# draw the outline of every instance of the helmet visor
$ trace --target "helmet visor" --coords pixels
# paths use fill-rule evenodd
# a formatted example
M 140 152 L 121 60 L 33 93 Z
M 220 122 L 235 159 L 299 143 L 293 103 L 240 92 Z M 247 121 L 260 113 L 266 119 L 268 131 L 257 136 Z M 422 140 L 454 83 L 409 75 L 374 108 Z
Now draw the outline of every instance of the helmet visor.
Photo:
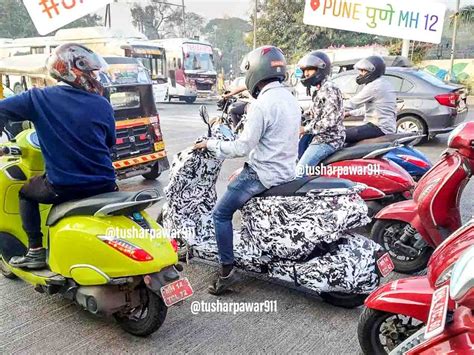
M 243 59 L 241 63 L 240 68 L 241 73 L 246 73 L 248 71 L 249 67 L 250 64 L 248 59 L 248 55 L 246 55 Z
M 375 66 L 368 60 L 367 59 L 363 59 L 361 60 L 355 64 L 354 68 L 358 70 L 365 70 L 371 72 L 372 72 L 375 70 Z
M 306 55 L 298 62 L 297 66 L 302 70 L 308 69 L 310 68 L 323 69 L 326 67 L 326 63 L 320 58 L 316 56 L 312 55 Z

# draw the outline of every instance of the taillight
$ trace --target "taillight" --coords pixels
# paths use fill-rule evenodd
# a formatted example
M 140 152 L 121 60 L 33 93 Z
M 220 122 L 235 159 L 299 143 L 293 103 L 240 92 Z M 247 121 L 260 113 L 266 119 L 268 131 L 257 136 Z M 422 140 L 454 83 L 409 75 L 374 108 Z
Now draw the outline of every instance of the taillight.
M 150 117 L 150 123 L 152 124 L 157 141 L 160 141 L 162 138 L 159 122 L 159 115 L 155 116 Z
M 423 169 L 428 169 L 432 166 L 430 164 L 421 159 L 408 155 L 398 155 L 398 157 L 399 157 L 405 161 Z
M 171 239 L 170 241 L 173 248 L 176 254 L 178 251 L 178 241 L 177 243 L 176 239 Z
M 385 193 L 375 188 L 367 186 L 364 190 L 359 193 L 360 197 L 364 200 L 371 200 L 380 199 L 384 197 L 385 197 Z
M 448 94 L 443 94 L 435 96 L 435 98 L 439 103 L 440 104 L 444 106 L 456 108 L 459 100 L 459 94 L 455 93 L 446 93 Z
M 107 237 L 99 237 L 102 241 L 111 247 L 132 259 L 137 261 L 144 262 L 153 260 L 153 257 L 149 253 L 142 249 L 128 242 L 118 239 Z

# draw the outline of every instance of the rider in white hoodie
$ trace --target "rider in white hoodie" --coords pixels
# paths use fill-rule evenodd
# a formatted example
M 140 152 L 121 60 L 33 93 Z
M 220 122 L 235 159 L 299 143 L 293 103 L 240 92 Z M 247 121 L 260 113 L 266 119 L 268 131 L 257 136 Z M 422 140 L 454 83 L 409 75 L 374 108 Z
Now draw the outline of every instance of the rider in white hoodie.
M 218 248 L 221 266 L 221 272 L 209 288 L 209 292 L 213 294 L 220 294 L 237 281 L 237 277 L 233 268 L 234 259 L 233 250 L 233 229 L 232 222 L 233 214 L 253 197 L 274 186 L 286 183 L 294 179 L 298 152 L 298 143 L 301 112 L 297 100 L 281 83 L 285 79 L 286 69 L 286 60 L 280 49 L 272 46 L 265 46 L 257 49 L 249 53 L 244 60 L 242 69 L 246 71 L 246 85 L 251 95 L 256 99 L 252 104 L 242 133 L 238 139 L 230 142 L 215 140 L 204 141 L 195 145 L 195 149 L 207 149 L 214 152 L 218 156 L 224 158 L 235 158 L 250 155 L 242 171 L 229 185 L 226 192 L 217 203 L 213 213 Z

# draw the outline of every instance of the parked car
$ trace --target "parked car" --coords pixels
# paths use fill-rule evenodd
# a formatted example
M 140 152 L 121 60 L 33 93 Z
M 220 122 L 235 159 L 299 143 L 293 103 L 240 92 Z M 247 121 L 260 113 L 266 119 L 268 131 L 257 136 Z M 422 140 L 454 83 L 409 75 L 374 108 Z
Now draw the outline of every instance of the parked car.
M 388 67 L 385 76 L 392 84 L 397 92 L 398 113 L 397 118 L 397 133 L 415 133 L 427 136 L 421 139 L 417 143 L 431 139 L 439 134 L 448 133 L 465 120 L 468 110 L 463 86 L 448 84 L 433 76 L 421 70 L 414 68 Z M 357 70 L 349 70 L 336 75 L 331 79 L 343 92 L 344 99 L 349 99 L 363 88 L 356 83 Z M 297 87 L 299 103 L 305 108 L 310 105 L 311 98 L 306 95 L 304 87 L 299 82 Z M 347 117 L 344 124 L 349 127 L 363 124 L 364 117 Z

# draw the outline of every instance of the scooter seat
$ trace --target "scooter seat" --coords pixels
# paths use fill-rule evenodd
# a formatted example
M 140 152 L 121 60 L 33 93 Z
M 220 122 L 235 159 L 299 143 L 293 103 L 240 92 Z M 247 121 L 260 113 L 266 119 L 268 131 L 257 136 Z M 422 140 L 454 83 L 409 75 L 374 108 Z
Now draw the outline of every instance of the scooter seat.
M 106 193 L 97 195 L 84 199 L 70 201 L 57 205 L 53 206 L 48 216 L 46 224 L 49 226 L 56 224 L 60 220 L 66 217 L 77 216 L 91 216 L 93 215 L 107 205 L 133 202 L 148 201 L 157 197 L 158 193 L 156 191 L 155 196 L 146 190 L 139 192 L 122 192 L 122 191 Z M 140 207 L 139 202 L 136 207 Z
M 256 196 L 259 197 L 281 196 L 285 197 L 292 196 L 305 196 L 309 191 L 314 190 L 334 189 L 341 188 L 351 188 L 356 184 L 348 180 L 342 179 L 319 177 L 312 176 L 308 177 L 299 178 L 287 183 L 273 187 Z
M 359 159 L 377 150 L 387 148 L 391 146 L 391 143 L 379 143 L 373 144 L 358 145 L 351 147 L 341 149 L 337 151 L 333 154 L 324 160 L 323 160 L 321 164 L 326 165 L 342 161 L 349 160 Z
M 356 146 L 365 144 L 369 144 L 386 143 L 390 142 L 392 143 L 400 139 L 411 137 L 413 137 L 413 141 L 414 140 L 419 137 L 418 136 L 411 133 L 408 133 L 404 134 L 393 134 L 385 135 L 380 137 L 363 140 L 352 145 L 352 146 Z

